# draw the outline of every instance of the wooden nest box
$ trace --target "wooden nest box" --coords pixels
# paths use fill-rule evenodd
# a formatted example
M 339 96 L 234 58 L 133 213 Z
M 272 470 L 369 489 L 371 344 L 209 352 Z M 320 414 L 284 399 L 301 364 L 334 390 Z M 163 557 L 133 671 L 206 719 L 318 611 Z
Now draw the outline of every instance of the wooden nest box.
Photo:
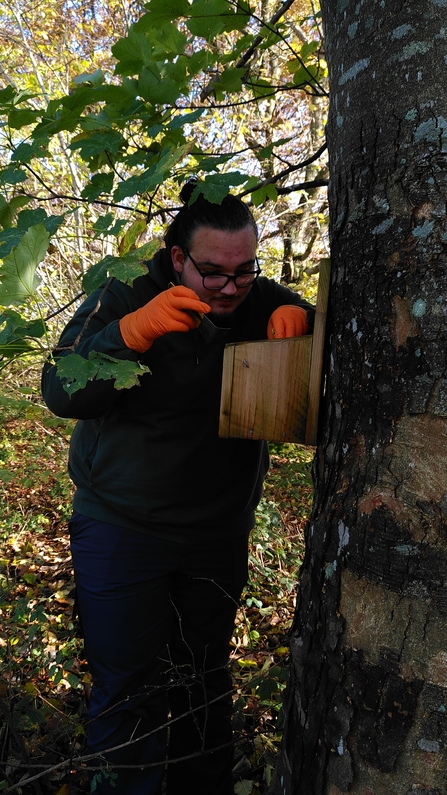
M 309 445 L 316 445 L 318 414 L 322 383 L 323 354 L 330 275 L 330 260 L 321 260 L 314 330 L 313 335 L 285 339 L 232 343 L 225 346 L 221 398 L 219 436 L 225 438 L 232 437 L 283 442 L 293 442 Z

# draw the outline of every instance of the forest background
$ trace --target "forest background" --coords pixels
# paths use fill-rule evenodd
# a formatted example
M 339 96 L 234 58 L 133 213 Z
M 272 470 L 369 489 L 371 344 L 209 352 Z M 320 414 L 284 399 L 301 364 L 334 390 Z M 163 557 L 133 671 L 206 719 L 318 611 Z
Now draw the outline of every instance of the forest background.
M 262 271 L 310 297 L 315 295 L 319 260 L 328 255 L 324 126 L 327 108 L 327 77 L 318 7 L 308 0 L 253 4 L 223 0 L 127 2 L 27 2 L 22 0 L 0 9 L 0 369 L 1 440 L 0 445 L 1 538 L 0 747 L 3 791 L 74 793 L 86 790 L 82 764 L 84 699 L 91 683 L 72 614 L 73 584 L 66 531 L 71 489 L 65 470 L 71 422 L 52 417 L 40 401 L 39 372 L 77 303 L 111 276 L 129 282 L 143 271 L 141 261 L 152 256 L 162 243 L 163 228 L 178 207 L 179 185 L 192 176 L 199 176 L 205 196 L 218 203 L 230 189 L 249 201 L 260 229 L 260 255 Z M 304 528 L 312 496 L 310 465 L 314 451 L 294 446 L 272 447 L 272 467 L 251 545 L 251 576 L 234 636 L 235 726 L 238 733 L 236 793 L 263 792 L 269 784 L 281 731 L 280 698 L 284 685 L 288 626 L 291 620 Z M 139 368 L 94 355 L 88 363 L 71 354 L 61 372 L 76 389 L 92 377 L 113 377 L 118 389 L 138 384 Z

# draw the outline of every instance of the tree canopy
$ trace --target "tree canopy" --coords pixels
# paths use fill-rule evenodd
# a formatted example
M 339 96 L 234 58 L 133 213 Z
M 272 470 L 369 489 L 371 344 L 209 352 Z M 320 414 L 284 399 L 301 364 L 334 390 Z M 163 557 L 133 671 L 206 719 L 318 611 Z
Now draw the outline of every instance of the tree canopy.
M 225 0 L 151 0 L 142 7 L 126 1 L 58 3 L 46 0 L 38 4 L 17 1 L 1 11 L 0 60 L 0 115 L 2 120 L 0 162 L 0 353 L 2 365 L 17 358 L 28 359 L 50 352 L 69 305 L 83 292 L 90 293 L 111 276 L 129 283 L 144 271 L 144 262 L 161 246 L 163 225 L 178 208 L 178 187 L 192 176 L 200 179 L 200 191 L 211 201 L 219 203 L 230 189 L 251 203 L 260 226 L 265 271 L 294 284 L 315 265 L 314 258 L 326 253 L 325 187 L 327 180 L 323 128 L 327 91 L 319 10 L 307 0 L 288 0 L 280 4 Z M 121 376 L 120 387 L 135 383 L 135 373 Z M 100 363 L 109 377 L 116 373 L 113 363 Z

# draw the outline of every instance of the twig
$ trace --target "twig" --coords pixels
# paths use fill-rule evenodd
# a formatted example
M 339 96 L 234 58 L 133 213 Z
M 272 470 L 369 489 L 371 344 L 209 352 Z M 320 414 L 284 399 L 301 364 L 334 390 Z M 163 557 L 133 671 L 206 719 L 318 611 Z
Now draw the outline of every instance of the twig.
M 197 707 L 193 708 L 174 718 L 170 719 L 160 726 L 136 738 L 112 747 L 93 753 L 81 756 L 75 760 L 67 759 L 55 765 L 47 767 L 36 775 L 26 778 L 2 791 L 6 795 L 37 780 L 50 773 L 68 767 L 76 768 L 80 766 L 84 767 L 84 763 L 91 760 L 104 757 L 105 755 L 129 746 L 143 740 L 191 714 L 203 709 L 235 692 L 233 688 L 231 690 Z M 158 766 L 161 764 L 172 764 L 202 755 L 204 753 L 211 753 L 222 748 L 235 744 L 236 740 L 223 744 L 224 745 L 195 753 L 182 757 L 161 762 L 144 763 L 135 765 L 115 765 L 112 763 L 108 763 L 110 767 L 120 769 L 144 769 Z M 17 765 L 18 768 L 22 767 L 35 768 L 41 766 L 28 764 L 26 765 Z M 98 770 L 96 767 L 87 769 Z M 105 758 L 103 762 L 108 762 Z
M 0 700 L 0 712 L 3 714 L 8 725 L 9 730 L 13 736 L 19 747 L 20 751 L 25 759 L 27 764 L 29 764 L 29 756 L 24 743 L 23 739 L 14 724 L 9 707 L 1 697 Z M 35 790 L 36 792 L 41 793 L 40 783 Z
M 110 277 L 107 281 L 102 290 L 99 296 L 96 304 L 94 308 L 87 317 L 82 328 L 74 341 L 71 346 L 63 347 L 59 347 L 55 348 L 55 352 L 66 350 L 74 352 L 81 339 L 87 328 L 90 321 L 99 310 L 101 306 L 102 297 L 110 286 L 112 282 L 114 277 Z
M 46 322 L 56 316 L 60 314 L 78 300 L 85 294 L 84 290 L 77 295 L 69 302 L 57 310 L 56 310 L 45 317 L 44 320 Z

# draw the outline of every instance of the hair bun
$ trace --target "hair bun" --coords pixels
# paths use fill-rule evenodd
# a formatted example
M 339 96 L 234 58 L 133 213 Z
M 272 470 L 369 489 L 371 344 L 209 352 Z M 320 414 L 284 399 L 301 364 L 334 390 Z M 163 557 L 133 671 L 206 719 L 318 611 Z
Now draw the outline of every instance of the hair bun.
M 184 205 L 188 205 L 194 191 L 198 184 L 198 179 L 191 179 L 183 185 L 179 195 L 180 199 Z

